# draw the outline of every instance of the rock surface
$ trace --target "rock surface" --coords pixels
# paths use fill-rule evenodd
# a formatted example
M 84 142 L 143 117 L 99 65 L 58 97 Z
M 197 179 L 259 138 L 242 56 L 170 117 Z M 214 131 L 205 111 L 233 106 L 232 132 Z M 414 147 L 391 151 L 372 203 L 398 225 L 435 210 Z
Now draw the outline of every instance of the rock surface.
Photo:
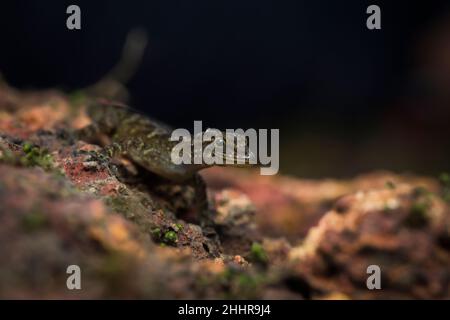
M 58 91 L 19 92 L 3 84 L 0 88 L 0 243 L 0 298 L 198 298 L 343 299 L 402 298 L 450 298 L 450 211 L 448 202 L 450 191 L 449 177 L 444 175 L 441 183 L 435 178 L 379 172 L 365 174 L 350 180 L 305 180 L 282 176 L 268 177 L 259 175 L 257 171 L 223 168 L 207 169 L 202 174 L 207 183 L 214 231 L 208 230 L 189 217 L 196 216 L 193 190 L 188 186 L 167 184 L 156 177 L 143 172 L 127 159 L 111 159 L 102 155 L 100 146 L 77 141 L 71 132 L 90 123 L 84 112 L 85 99 L 82 94 L 66 95 Z M 82 290 L 68 290 L 66 285 L 68 265 L 79 265 L 82 271 Z M 381 290 L 369 290 L 366 285 L 369 265 L 378 265 L 381 271 Z

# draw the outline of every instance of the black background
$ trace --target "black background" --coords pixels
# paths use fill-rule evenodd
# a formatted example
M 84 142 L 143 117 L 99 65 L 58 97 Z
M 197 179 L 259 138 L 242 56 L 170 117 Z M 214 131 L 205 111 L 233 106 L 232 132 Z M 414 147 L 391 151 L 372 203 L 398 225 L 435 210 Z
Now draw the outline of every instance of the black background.
M 94 83 L 118 61 L 127 31 L 137 26 L 144 27 L 149 34 L 149 44 L 141 67 L 129 85 L 133 106 L 174 126 L 192 128 L 193 120 L 204 120 L 205 126 L 223 128 L 280 128 L 285 171 L 308 176 L 346 175 L 381 167 L 402 170 L 433 171 L 437 165 L 419 161 L 410 165 L 407 161 L 397 163 L 384 159 L 373 161 L 362 160 L 351 162 L 348 155 L 365 143 L 373 128 L 379 126 L 385 114 L 392 111 L 394 102 L 416 93 L 415 75 L 417 63 L 414 51 L 418 42 L 434 23 L 449 13 L 449 1 L 293 1 L 244 0 L 213 1 L 209 0 L 97 1 L 34 1 L 14 0 L 0 3 L 0 70 L 9 83 L 20 88 L 43 88 L 56 87 L 69 91 Z M 80 5 L 82 13 L 82 28 L 79 32 L 66 29 L 66 7 L 71 4 Z M 371 31 L 366 28 L 366 7 L 377 3 L 382 9 L 382 30 Z M 308 143 L 294 144 L 306 135 L 316 137 L 311 144 L 324 142 L 324 147 L 307 148 Z M 299 164 L 306 154 L 313 155 L 304 162 L 317 162 L 319 167 Z M 320 158 L 334 158 L 338 164 L 320 165 Z M 427 136 L 426 144 L 435 143 L 435 138 Z M 419 146 L 413 155 L 423 153 Z M 447 164 L 448 157 L 439 160 Z M 292 150 L 302 154 L 297 157 Z

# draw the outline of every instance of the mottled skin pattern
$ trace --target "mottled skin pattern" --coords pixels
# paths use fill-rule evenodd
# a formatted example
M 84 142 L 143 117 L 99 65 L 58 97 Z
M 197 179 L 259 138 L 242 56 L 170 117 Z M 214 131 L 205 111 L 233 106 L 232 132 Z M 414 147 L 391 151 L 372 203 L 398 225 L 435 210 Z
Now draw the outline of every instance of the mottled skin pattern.
M 101 102 L 90 104 L 87 111 L 92 121 L 91 125 L 81 130 L 82 137 L 92 137 L 100 133 L 105 134 L 111 138 L 111 144 L 105 147 L 110 157 L 119 156 L 125 156 L 134 162 L 147 170 L 172 181 L 179 182 L 184 182 L 192 179 L 197 171 L 206 167 L 205 165 L 175 165 L 171 160 L 171 154 L 172 148 L 179 142 L 170 140 L 171 131 L 168 127 L 136 112 L 122 104 L 109 102 Z
M 83 140 L 89 141 L 100 133 L 105 134 L 111 138 L 111 144 L 105 147 L 105 151 L 110 157 L 123 156 L 131 160 L 143 168 L 173 182 L 187 184 L 193 186 L 195 190 L 197 207 L 200 215 L 200 220 L 209 221 L 208 206 L 205 184 L 197 172 L 202 169 L 208 167 L 207 165 L 186 164 L 176 165 L 171 160 L 171 150 L 179 141 L 170 141 L 171 130 L 166 126 L 143 115 L 126 106 L 119 103 L 104 101 L 89 104 L 87 112 L 92 121 L 91 125 L 79 130 L 78 135 Z

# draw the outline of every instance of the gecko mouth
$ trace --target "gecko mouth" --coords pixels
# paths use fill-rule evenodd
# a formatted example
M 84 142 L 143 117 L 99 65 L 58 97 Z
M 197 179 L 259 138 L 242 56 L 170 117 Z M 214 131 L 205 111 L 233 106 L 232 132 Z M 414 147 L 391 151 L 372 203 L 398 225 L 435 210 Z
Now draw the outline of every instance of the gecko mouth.
M 215 155 L 220 157 L 227 163 L 231 163 L 240 165 L 256 164 L 256 157 L 254 153 L 250 150 L 250 145 L 248 137 L 242 135 L 236 134 L 232 134 L 226 133 L 226 139 L 221 138 L 216 140 L 214 143 L 217 148 L 215 148 Z M 232 148 L 227 146 L 232 146 Z
M 250 138 L 243 134 L 226 132 L 222 132 L 216 129 L 208 129 L 195 137 L 195 139 L 202 139 L 201 149 L 194 148 L 194 154 L 201 154 L 204 158 L 203 149 L 208 147 L 210 154 L 206 156 L 215 159 L 220 159 L 222 163 L 215 163 L 221 165 L 244 166 L 253 165 L 257 163 L 257 159 L 255 154 L 250 147 Z

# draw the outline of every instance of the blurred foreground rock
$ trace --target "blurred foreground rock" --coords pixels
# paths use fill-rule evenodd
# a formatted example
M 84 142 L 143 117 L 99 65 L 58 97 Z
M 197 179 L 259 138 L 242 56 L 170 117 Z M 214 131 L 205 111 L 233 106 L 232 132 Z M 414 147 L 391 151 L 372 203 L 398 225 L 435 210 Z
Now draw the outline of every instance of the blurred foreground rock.
M 141 170 L 126 159 L 109 159 L 99 153 L 100 147 L 75 140 L 71 132 L 90 123 L 83 110 L 86 100 L 82 93 L 67 96 L 59 92 L 19 92 L 3 84 L 0 93 L 0 298 L 260 298 L 283 299 L 450 298 L 450 210 L 447 202 L 450 192 L 449 177 L 443 176 L 443 184 L 433 178 L 378 172 L 363 175 L 350 180 L 303 180 L 283 176 L 265 177 L 253 171 L 214 167 L 202 173 L 207 183 L 215 232 L 202 228 L 196 220 L 193 190 L 186 186 L 169 184 Z M 82 271 L 82 290 L 68 290 L 66 286 L 68 265 L 79 265 Z M 381 270 L 381 290 L 368 290 L 366 285 L 368 265 L 378 265 Z

